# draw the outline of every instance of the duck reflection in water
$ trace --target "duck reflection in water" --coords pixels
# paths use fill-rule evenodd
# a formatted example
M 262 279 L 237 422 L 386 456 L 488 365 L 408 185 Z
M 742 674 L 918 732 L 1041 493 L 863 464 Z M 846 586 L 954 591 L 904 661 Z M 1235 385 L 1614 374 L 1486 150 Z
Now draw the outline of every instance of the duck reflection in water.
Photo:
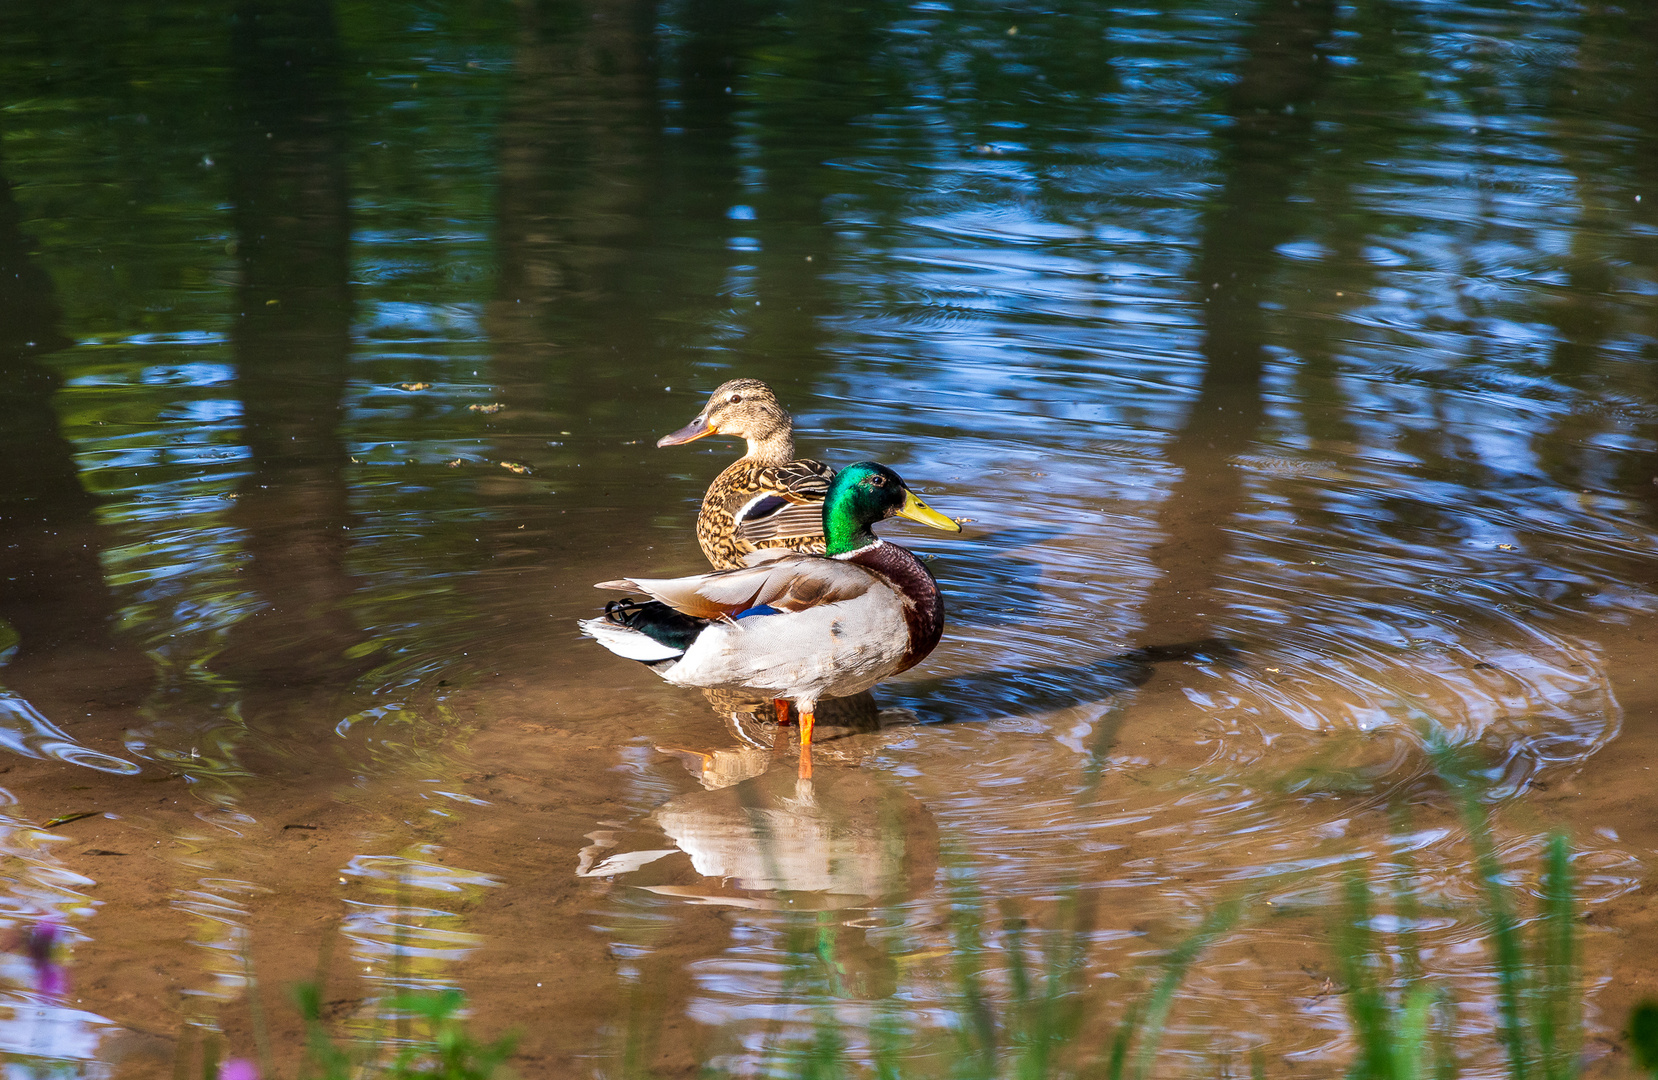
M 689 792 L 658 807 L 638 830 L 597 830 L 579 856 L 578 877 L 616 879 L 638 888 L 695 902 L 764 909 L 832 909 L 915 896 L 931 886 L 938 861 L 937 824 L 923 805 L 876 771 L 823 768 L 814 779 L 801 779 L 794 769 L 775 768 L 723 788 Z
M 708 789 L 726 787 L 766 771 L 773 764 L 775 752 L 794 738 L 785 726 L 776 723 L 773 700 L 740 692 L 705 689 L 704 695 L 713 710 L 725 723 L 737 742 L 735 746 L 705 750 L 659 744 L 656 750 L 676 757 Z M 875 732 L 896 723 L 915 723 L 915 714 L 909 709 L 880 709 L 873 695 L 867 691 L 847 698 L 825 698 L 818 701 L 812 744 L 816 748 L 848 736 Z
M 864 692 L 885 678 L 911 668 L 931 653 L 943 633 L 944 605 L 935 580 L 913 553 L 877 538 L 871 526 L 896 514 L 947 531 L 960 531 L 960 525 L 927 507 L 891 469 L 869 461 L 850 466 L 836 476 L 824 506 L 827 557 L 768 551 L 752 554 L 745 568 L 677 579 L 632 579 L 603 583 L 600 587 L 643 591 L 654 602 L 612 602 L 603 617 L 581 621 L 581 630 L 617 654 L 645 663 L 671 683 L 704 688 L 763 693 L 796 706 L 800 724 L 799 777 L 812 775 L 811 743 L 817 702 L 826 696 L 845 697 Z

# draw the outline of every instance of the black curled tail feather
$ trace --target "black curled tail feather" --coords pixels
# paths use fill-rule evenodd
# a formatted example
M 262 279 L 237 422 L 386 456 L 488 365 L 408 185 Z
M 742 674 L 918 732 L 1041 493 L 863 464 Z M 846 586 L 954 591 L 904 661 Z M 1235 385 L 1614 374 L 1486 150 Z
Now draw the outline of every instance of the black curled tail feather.
M 664 645 L 682 651 L 687 650 L 700 634 L 709 624 L 709 620 L 684 614 L 661 602 L 653 600 L 637 601 L 630 597 L 609 602 L 605 605 L 604 617 L 608 622 L 639 632 Z

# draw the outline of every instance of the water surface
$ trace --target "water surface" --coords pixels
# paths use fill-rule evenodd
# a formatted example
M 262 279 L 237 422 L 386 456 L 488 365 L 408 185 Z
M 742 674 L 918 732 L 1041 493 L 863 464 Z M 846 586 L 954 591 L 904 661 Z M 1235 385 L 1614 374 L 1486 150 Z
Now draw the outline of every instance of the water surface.
M 299 1029 L 280 988 L 323 972 L 329 1019 L 365 1031 L 397 988 L 464 988 L 480 1031 L 521 1030 L 522 1074 L 618 1074 L 631 1037 L 666 1074 L 709 1061 L 739 1076 L 775 1074 L 828 1007 L 857 1059 L 885 1006 L 943 1038 L 953 994 L 950 917 L 969 886 L 987 908 L 987 955 L 1006 954 L 1022 921 L 1047 934 L 1074 898 L 1092 913 L 1085 964 L 1115 1015 L 1115 992 L 1230 896 L 1253 895 L 1261 915 L 1220 939 L 1187 980 L 1166 1043 L 1169 1075 L 1260 1051 L 1272 1074 L 1339 1069 L 1353 1051 L 1326 941 L 1344 867 L 1359 859 L 1417 881 L 1429 967 L 1460 994 L 1470 1072 L 1499 1066 L 1471 850 L 1423 748 L 1430 725 L 1482 754 L 1503 859 L 1530 889 L 1544 830 L 1571 829 L 1586 913 L 1589 1022 L 1611 1047 L 1657 946 L 1639 889 L 1658 843 L 1650 805 L 1658 602 L 1658 325 L 1658 24 L 1635 8 L 1398 2 L 1111 5 L 570 3 L 137 5 L 112 16 L 80 0 L 13 0 L 0 15 L 0 437 L 8 466 L 0 489 L 3 916 L 60 921 L 71 943 L 72 993 L 47 1001 L 14 963 L 0 1047 L 95 1075 L 163 1073 L 211 1036 L 248 1055 L 263 1021 L 287 1060 Z M 880 724 L 827 731 L 811 798 L 771 767 L 771 736 L 577 637 L 601 579 L 698 571 L 694 506 L 734 446 L 653 447 L 731 376 L 766 378 L 795 413 L 800 448 L 833 464 L 885 460 L 946 513 L 974 520 L 959 539 L 889 524 L 886 535 L 928 555 L 952 608 L 944 643 L 925 665 L 879 690 Z M 804 995 L 798 973 L 823 963 L 835 978 Z

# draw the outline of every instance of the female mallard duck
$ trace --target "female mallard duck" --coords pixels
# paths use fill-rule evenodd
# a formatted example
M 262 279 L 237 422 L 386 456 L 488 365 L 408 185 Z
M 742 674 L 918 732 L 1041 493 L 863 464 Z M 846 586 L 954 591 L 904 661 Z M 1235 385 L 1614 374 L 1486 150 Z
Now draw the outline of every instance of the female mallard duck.
M 794 704 L 800 715 L 800 775 L 811 776 L 810 743 L 818 699 L 854 695 L 922 661 L 940 641 L 945 606 L 932 575 L 910 551 L 877 538 L 871 526 L 895 514 L 944 530 L 960 532 L 960 525 L 927 507 L 889 467 L 862 461 L 835 475 L 822 514 L 828 557 L 782 551 L 755 553 L 743 568 L 675 579 L 631 579 L 601 583 L 600 588 L 643 591 L 661 603 L 612 602 L 603 617 L 581 621 L 581 630 L 618 655 L 643 662 L 672 684 L 759 692 Z
M 689 425 L 659 440 L 658 447 L 687 443 L 712 434 L 745 438 L 748 452 L 720 473 L 705 492 L 695 532 L 704 554 L 717 569 L 742 568 L 745 556 L 757 550 L 781 548 L 795 551 L 822 552 L 824 548 L 822 504 L 834 472 L 820 461 L 793 458 L 792 421 L 765 382 L 747 378 L 730 380 L 716 389 L 700 414 Z

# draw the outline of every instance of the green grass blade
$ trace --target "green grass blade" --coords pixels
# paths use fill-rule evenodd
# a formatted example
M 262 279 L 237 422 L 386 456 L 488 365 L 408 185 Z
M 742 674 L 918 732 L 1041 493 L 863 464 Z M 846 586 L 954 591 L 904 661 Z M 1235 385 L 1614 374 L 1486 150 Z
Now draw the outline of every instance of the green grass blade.
M 1394 904 L 1401 927 L 1398 937 L 1401 960 L 1401 974 L 1405 986 L 1415 986 L 1421 982 L 1424 972 L 1418 928 L 1421 908 L 1415 889 L 1417 870 L 1416 862 L 1408 848 L 1401 848 L 1397 860 L 1397 869 L 1393 879 Z M 1408 838 L 1410 831 L 1409 810 L 1402 802 L 1392 809 L 1393 829 L 1399 839 Z
M 1108 1080 L 1122 1080 L 1126 1066 L 1129 1046 L 1140 1025 L 1144 1001 L 1136 1000 L 1131 1002 L 1113 1037 L 1109 1053 L 1105 1060 L 1105 1075 Z M 1094 1075 L 1098 1070 L 1091 1070 L 1084 1075 Z
M 1243 902 L 1237 898 L 1221 903 L 1170 955 L 1165 962 L 1163 975 L 1151 992 L 1144 1014 L 1140 1044 L 1135 1063 L 1135 1076 L 1140 1080 L 1148 1078 L 1172 1004 L 1173 997 L 1191 964 L 1210 944 L 1236 924 L 1243 912 Z
M 1008 1074 L 1017 1080 L 1042 1080 L 1055 1074 L 1055 1057 L 1074 1041 L 1086 1002 L 1080 992 L 1085 968 L 1088 934 L 1074 886 L 1062 893 L 1053 930 L 1044 936 L 1045 945 L 1036 951 L 1023 944 L 1026 938 L 1022 925 L 1010 924 L 1009 963 L 1014 1002 L 1008 1022 L 1006 1038 L 1018 1047 L 1018 1057 Z
M 1071 888 L 1063 896 L 1060 911 L 1060 937 L 1058 947 L 1048 955 L 1042 996 L 1039 1002 L 1034 1034 L 1043 1047 L 1040 1059 L 1041 1076 L 1046 1076 L 1053 1052 L 1076 1041 L 1084 1017 L 1085 999 L 1082 994 L 1086 981 L 1088 945 L 1092 928 L 1091 910 L 1081 903 L 1076 888 Z
M 989 1079 L 995 1077 L 996 1029 L 994 1015 L 982 985 L 984 907 L 972 882 L 958 865 L 950 874 L 951 910 L 949 918 L 955 965 L 955 976 L 962 1015 L 956 1029 L 962 1056 L 959 1064 L 973 1070 L 964 1074 Z
M 1016 1030 L 1010 1034 L 1022 1030 L 1023 1025 L 1018 1022 L 1027 1018 L 1031 1007 L 1032 987 L 1026 942 L 1026 927 L 1022 918 L 1010 916 L 1004 919 L 1005 956 L 1012 1002 L 1010 1010 L 1010 1025 Z
M 1456 1009 L 1454 1001 L 1444 991 L 1436 994 L 1431 1016 L 1432 1042 L 1434 1050 L 1434 1080 L 1456 1080 L 1458 1070 L 1455 1052 L 1456 1038 Z
M 1539 979 L 1536 1025 L 1544 1075 L 1550 1080 L 1567 1080 L 1575 1075 L 1580 1033 L 1574 891 L 1569 848 L 1564 834 L 1551 835 L 1546 852 L 1543 886 L 1543 914 L 1538 926 L 1537 966 Z
M 204 1080 L 218 1080 L 219 1066 L 223 1047 L 221 1038 L 215 1033 L 210 1033 L 203 1038 L 202 1069 Z
M 1402 1016 L 1398 1024 L 1398 1035 L 1393 1045 L 1394 1074 L 1397 1080 L 1426 1080 L 1426 1066 L 1430 1042 L 1429 1027 L 1431 1009 L 1434 1003 L 1434 993 L 1420 985 L 1415 985 L 1408 994 Z
M 1528 1042 L 1520 1005 L 1525 988 L 1525 973 L 1518 925 L 1510 903 L 1509 889 L 1504 883 L 1487 814 L 1478 797 L 1474 780 L 1440 733 L 1433 732 L 1429 741 L 1437 772 L 1454 791 L 1475 855 L 1475 866 L 1484 890 L 1497 961 L 1499 1033 L 1509 1060 L 1509 1080 L 1525 1080 L 1529 1074 Z
M 1011 915 L 1004 920 L 1004 947 L 1011 999 L 1004 1020 L 1002 1037 L 1004 1044 L 1018 1051 L 1012 1074 L 1020 1080 L 1042 1076 L 1045 1067 L 1046 1047 L 1034 998 L 1031 970 L 1032 966 L 1026 926 L 1021 918 Z
M 879 1003 L 875 1019 L 870 1030 L 870 1038 L 875 1080 L 901 1080 L 900 1052 L 904 1044 L 904 1032 L 901 1007 L 896 995 Z
M 1354 864 L 1348 868 L 1344 883 L 1344 911 L 1334 936 L 1338 963 L 1347 989 L 1346 997 L 1360 1053 L 1348 1075 L 1356 1080 L 1392 1080 L 1393 1044 L 1392 1019 L 1376 973 L 1377 956 L 1370 924 L 1371 893 L 1367 873 L 1363 867 Z

